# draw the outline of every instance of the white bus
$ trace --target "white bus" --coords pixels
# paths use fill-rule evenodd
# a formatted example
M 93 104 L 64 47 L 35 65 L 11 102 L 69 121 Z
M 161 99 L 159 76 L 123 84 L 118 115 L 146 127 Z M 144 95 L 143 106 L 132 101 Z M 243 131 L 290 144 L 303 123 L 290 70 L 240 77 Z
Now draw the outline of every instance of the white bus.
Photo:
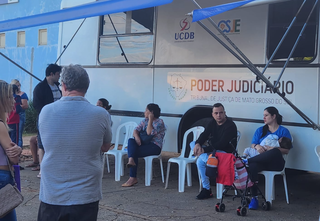
M 181 147 L 181 139 L 184 132 L 193 125 L 203 124 L 203 118 L 211 117 L 211 108 L 214 103 L 221 102 L 225 107 L 228 116 L 232 117 L 242 135 L 238 147 L 240 152 L 250 145 L 255 130 L 263 124 L 263 109 L 269 106 L 275 106 L 283 116 L 284 125 L 290 130 L 294 140 L 292 149 L 288 157 L 287 167 L 302 170 L 320 172 L 319 162 L 313 148 L 320 143 L 320 131 L 315 129 L 319 123 L 319 82 L 319 3 L 312 13 L 299 42 L 277 86 L 283 95 L 316 124 L 308 123 L 280 96 L 262 81 L 257 81 L 256 75 L 229 52 L 197 23 L 192 23 L 192 18 L 186 14 L 198 8 L 191 0 L 175 0 L 171 3 L 157 7 L 107 15 L 100 17 L 87 18 L 59 60 L 59 65 L 82 64 L 89 73 L 91 82 L 87 97 L 90 102 L 94 103 L 101 97 L 107 98 L 112 106 L 113 131 L 123 122 L 131 121 L 140 122 L 147 103 L 157 103 L 161 108 L 162 116 L 167 126 L 166 140 L 163 150 L 177 152 Z M 212 17 L 218 26 L 242 51 L 261 72 L 270 59 L 275 48 L 302 4 L 303 0 L 291 0 L 278 3 L 239 8 Z M 307 0 L 286 38 L 273 58 L 264 75 L 272 84 L 276 81 L 300 31 L 313 7 L 315 0 Z M 58 57 L 60 55 L 82 22 L 82 19 L 60 23 Z M 198 0 L 199 5 L 204 8 L 227 3 L 233 0 Z M 90 2 L 94 0 L 62 0 L 61 9 Z M 202 22 L 218 37 L 224 37 L 206 20 Z

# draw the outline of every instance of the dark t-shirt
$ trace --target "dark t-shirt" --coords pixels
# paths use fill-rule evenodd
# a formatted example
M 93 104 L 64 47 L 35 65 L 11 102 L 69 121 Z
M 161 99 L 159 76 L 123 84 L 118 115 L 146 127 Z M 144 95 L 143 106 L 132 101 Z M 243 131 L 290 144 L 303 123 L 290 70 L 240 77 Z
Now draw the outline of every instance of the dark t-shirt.
M 218 125 L 214 119 L 211 120 L 206 127 L 204 132 L 200 135 L 196 143 L 198 143 L 202 146 L 206 141 L 209 141 L 210 146 L 204 147 L 204 152 L 207 153 L 212 152 L 214 149 L 224 151 L 228 153 L 232 153 L 234 151 L 237 144 L 237 128 L 234 122 L 229 118 L 228 117 L 226 121 L 223 125 Z M 232 146 L 230 143 L 231 140 Z

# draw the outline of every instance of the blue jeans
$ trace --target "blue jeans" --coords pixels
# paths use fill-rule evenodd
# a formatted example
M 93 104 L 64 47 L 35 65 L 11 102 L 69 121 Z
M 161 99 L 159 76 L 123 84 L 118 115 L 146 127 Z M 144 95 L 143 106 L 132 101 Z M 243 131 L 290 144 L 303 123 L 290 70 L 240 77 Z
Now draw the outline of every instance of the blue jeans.
M 11 175 L 10 171 L 2 170 L 0 170 L 0 189 L 7 185 L 8 184 L 14 185 L 13 177 Z M 16 214 L 15 210 L 12 211 L 4 217 L 2 218 L 0 218 L 0 221 L 17 221 Z
M 10 127 L 9 135 L 12 141 L 13 142 L 17 144 L 18 144 L 19 134 L 19 124 L 8 124 L 9 129 Z
M 26 114 L 24 110 L 23 112 L 19 113 L 20 118 L 19 125 L 19 132 L 18 147 L 19 145 L 22 149 L 23 145 L 23 141 L 22 136 L 24 129 L 24 127 L 26 119 Z
M 161 152 L 161 148 L 155 144 L 151 142 L 148 144 L 143 145 L 139 146 L 133 138 L 130 138 L 128 141 L 128 157 L 132 157 L 133 158 L 136 165 L 135 167 L 131 167 L 130 170 L 130 177 L 136 177 L 137 173 L 138 162 L 138 158 L 154 155 L 159 155 Z
M 208 176 L 206 176 L 206 166 L 208 158 L 208 156 L 212 153 L 204 153 L 199 156 L 196 162 L 198 170 L 198 171 L 200 174 L 201 179 L 202 183 L 202 187 L 205 189 L 210 190 L 210 181 Z M 193 141 L 190 143 L 190 147 L 192 151 L 193 150 L 195 145 L 195 141 Z M 217 152 L 221 152 L 224 153 L 226 152 L 217 150 Z

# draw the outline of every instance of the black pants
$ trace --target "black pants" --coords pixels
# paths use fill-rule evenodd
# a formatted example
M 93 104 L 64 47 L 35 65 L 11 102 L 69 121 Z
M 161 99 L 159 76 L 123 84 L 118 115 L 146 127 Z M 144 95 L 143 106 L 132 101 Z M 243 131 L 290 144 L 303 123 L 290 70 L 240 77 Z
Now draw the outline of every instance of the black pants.
M 57 205 L 52 205 L 41 202 L 40 205 L 38 215 L 38 221 L 96 221 L 97 219 L 98 212 L 99 206 L 99 201 L 93 203 L 78 205 L 63 206 Z
M 283 159 L 281 151 L 277 148 L 273 149 L 265 152 L 254 157 L 248 159 L 249 168 L 249 172 L 251 180 L 251 181 L 256 182 L 258 181 L 258 173 L 265 170 L 268 171 L 282 171 L 284 167 L 285 163 L 284 159 Z M 254 185 L 251 191 L 252 191 L 252 195 L 255 196 L 257 195 L 257 190 Z

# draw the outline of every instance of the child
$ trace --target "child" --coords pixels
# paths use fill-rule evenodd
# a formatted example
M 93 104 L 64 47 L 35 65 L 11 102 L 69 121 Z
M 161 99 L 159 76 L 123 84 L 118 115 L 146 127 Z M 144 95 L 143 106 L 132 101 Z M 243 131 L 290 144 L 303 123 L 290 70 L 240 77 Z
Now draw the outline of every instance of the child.
M 292 146 L 291 140 L 290 139 L 286 137 L 281 137 L 278 141 L 278 136 L 276 135 L 271 134 L 261 141 L 260 145 L 267 149 L 267 146 L 274 147 L 280 147 L 286 149 L 290 149 Z M 260 154 L 256 149 L 249 147 L 245 149 L 243 154 L 243 158 L 250 158 Z

